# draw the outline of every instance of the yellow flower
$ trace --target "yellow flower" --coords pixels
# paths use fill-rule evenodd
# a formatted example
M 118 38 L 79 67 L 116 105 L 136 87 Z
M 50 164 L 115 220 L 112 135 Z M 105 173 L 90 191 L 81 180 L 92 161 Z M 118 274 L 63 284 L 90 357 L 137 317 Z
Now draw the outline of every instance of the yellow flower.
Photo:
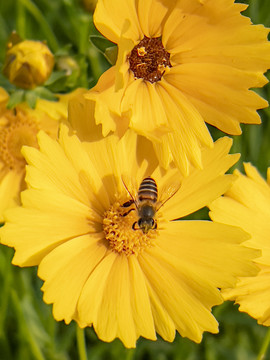
M 23 145 L 34 146 L 38 147 L 36 136 L 39 130 L 43 129 L 47 133 L 54 138 L 56 138 L 60 121 L 66 121 L 67 115 L 68 100 L 79 93 L 84 90 L 79 89 L 73 93 L 59 96 L 59 101 L 55 102 L 39 99 L 35 109 L 31 109 L 26 103 L 22 103 L 12 110 L 6 108 L 9 96 L 4 89 L 0 88 L 0 222 L 4 222 L 3 214 L 4 210 L 20 203 L 19 197 L 20 193 L 25 187 L 24 177 L 25 175 L 25 161 L 21 153 L 21 148 Z
M 205 123 L 206 122 L 229 134 L 241 134 L 240 123 L 260 124 L 260 118 L 256 110 L 267 106 L 267 102 L 249 88 L 262 87 L 268 80 L 262 75 L 270 66 L 270 46 L 267 38 L 269 30 L 260 25 L 251 25 L 250 19 L 239 14 L 248 6 L 243 4 L 234 4 L 234 0 L 191 0 L 187 1 L 151 0 L 121 0 L 117 1 L 99 0 L 94 15 L 94 22 L 99 31 L 118 46 L 118 58 L 116 64 L 102 75 L 98 83 L 85 97 L 96 102 L 95 116 L 98 124 L 102 124 L 104 136 L 120 127 L 122 132 L 126 127 L 126 121 L 121 122 L 121 116 L 129 119 L 129 127 L 152 140 L 162 165 L 167 168 L 172 158 L 184 174 L 188 173 L 189 161 L 195 166 L 201 167 L 201 146 L 212 147 L 212 140 Z M 113 116 L 114 120 L 109 122 L 106 112 Z
M 3 72 L 10 82 L 21 88 L 30 89 L 42 84 L 48 79 L 52 71 L 54 64 L 54 56 L 46 45 L 39 41 L 24 40 L 18 43 L 8 49 L 3 68 Z
M 247 239 L 247 234 L 240 229 L 208 221 L 171 221 L 177 218 L 186 216 L 204 206 L 228 189 L 235 176 L 223 174 L 237 159 L 238 155 L 228 155 L 232 140 L 224 138 L 216 142 L 213 149 L 202 152 L 203 170 L 192 169 L 189 177 L 183 179 L 177 169 L 170 168 L 166 174 L 156 164 L 154 152 L 147 141 L 129 130 L 120 140 L 113 135 L 100 140 L 82 144 L 75 135 L 69 136 L 67 127 L 61 126 L 58 143 L 41 131 L 38 136 L 40 150 L 24 146 L 23 153 L 28 164 L 26 179 L 29 188 L 22 193 L 22 206 L 6 211 L 6 225 L 0 229 L 1 243 L 15 248 L 13 264 L 21 266 L 38 266 L 38 275 L 43 280 L 44 302 L 53 304 L 53 314 L 56 320 L 64 320 L 67 324 L 73 319 L 77 321 L 80 327 L 93 326 L 99 338 L 105 341 L 111 341 L 118 336 L 126 347 L 134 347 L 139 335 L 155 341 L 157 331 L 166 341 L 173 341 L 176 330 L 183 336 L 197 342 L 201 341 L 203 331 L 218 332 L 218 324 L 211 312 L 211 307 L 223 302 L 219 288 L 234 286 L 237 276 L 251 275 L 258 272 L 251 260 L 258 252 L 243 246 L 241 242 Z M 158 185 L 158 201 L 172 193 L 170 189 L 176 190 L 175 179 L 181 179 L 181 188 L 150 219 L 151 226 L 143 232 L 134 203 L 125 186 L 132 192 L 133 187 L 122 179 L 128 179 L 127 174 L 138 184 L 147 176 L 151 176 Z
M 234 300 L 240 304 L 239 310 L 247 313 L 258 320 L 259 324 L 270 326 L 270 307 L 269 303 L 270 297 L 270 289 L 269 285 L 270 275 L 270 244 L 269 240 L 270 228 L 270 168 L 268 168 L 267 178 L 267 182 L 263 179 L 256 169 L 249 163 L 245 163 L 245 168 L 246 176 L 237 171 L 234 172 L 238 177 L 231 188 L 226 192 L 225 196 L 218 199 L 211 204 L 210 209 L 211 218 L 220 222 L 240 227 L 251 234 L 251 239 L 245 243 L 252 248 L 262 249 L 262 256 L 255 260 L 260 270 L 259 274 L 255 277 L 240 278 L 235 288 L 224 291 L 224 295 L 225 299 Z

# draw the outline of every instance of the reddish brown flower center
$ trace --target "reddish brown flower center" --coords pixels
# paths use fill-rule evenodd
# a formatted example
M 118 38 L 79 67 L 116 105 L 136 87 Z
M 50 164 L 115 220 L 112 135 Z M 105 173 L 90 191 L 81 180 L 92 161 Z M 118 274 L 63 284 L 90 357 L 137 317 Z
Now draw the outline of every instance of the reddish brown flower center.
M 152 83 L 160 81 L 166 69 L 172 67 L 170 60 L 170 54 L 164 48 L 162 42 L 160 38 L 149 38 L 145 36 L 133 49 L 130 54 L 128 58 L 130 64 L 130 68 L 133 73 L 135 78 L 141 78 Z

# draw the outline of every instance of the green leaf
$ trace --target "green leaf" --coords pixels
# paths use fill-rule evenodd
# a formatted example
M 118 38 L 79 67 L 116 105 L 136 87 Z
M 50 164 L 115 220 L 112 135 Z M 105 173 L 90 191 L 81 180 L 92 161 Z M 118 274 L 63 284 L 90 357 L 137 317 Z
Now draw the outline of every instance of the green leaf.
M 107 39 L 102 36 L 98 35 L 90 35 L 90 40 L 93 45 L 101 52 L 104 54 L 108 48 L 111 48 L 117 45 L 115 45 Z
M 24 102 L 25 98 L 25 90 L 18 90 L 16 91 L 10 95 L 9 100 L 7 106 L 8 109 L 12 109 L 18 105 L 20 103 Z
M 118 53 L 118 47 L 116 46 L 111 46 L 113 47 L 108 47 L 105 51 L 104 55 L 108 61 L 111 65 L 115 65 L 117 59 Z
M 15 89 L 17 89 L 15 85 L 11 84 L 7 78 L 1 73 L 0 74 L 0 87 L 3 87 L 7 92 L 11 93 L 15 91 L 17 90 Z M 2 70 L 2 64 L 0 64 L 0 70 Z
M 26 92 L 25 93 L 25 100 L 29 106 L 30 108 L 34 109 L 36 105 L 36 102 L 38 98 L 38 96 L 35 91 L 28 91 Z
M 57 96 L 48 89 L 44 87 L 37 87 L 35 90 L 36 95 L 40 98 L 51 101 L 57 101 Z
M 46 86 L 50 86 L 61 79 L 66 78 L 67 74 L 66 76 L 66 71 L 62 70 L 60 71 L 54 71 L 51 75 L 47 80 L 44 85 Z

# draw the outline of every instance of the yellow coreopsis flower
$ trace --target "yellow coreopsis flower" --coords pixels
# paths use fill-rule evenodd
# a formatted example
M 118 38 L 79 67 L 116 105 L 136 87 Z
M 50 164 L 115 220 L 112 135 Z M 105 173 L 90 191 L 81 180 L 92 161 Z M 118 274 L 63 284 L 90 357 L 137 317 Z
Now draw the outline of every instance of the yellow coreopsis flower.
M 105 341 L 111 341 L 118 336 L 126 347 L 134 347 L 139 335 L 155 341 L 157 331 L 166 341 L 173 341 L 176 331 L 196 342 L 200 342 L 204 331 L 218 332 L 218 325 L 210 309 L 223 301 L 219 290 L 234 285 L 237 276 L 253 275 L 258 272 L 251 259 L 258 255 L 256 250 L 242 246 L 241 242 L 247 239 L 247 234 L 240 229 L 209 221 L 171 221 L 189 214 L 204 206 L 228 189 L 234 177 L 223 173 L 237 160 L 238 155 L 228 155 L 232 140 L 224 138 L 216 142 L 213 149 L 202 152 L 203 170 L 192 169 L 189 177 L 183 179 L 176 168 L 170 168 L 166 173 L 159 167 L 147 140 L 129 131 L 120 140 L 115 135 L 87 143 L 81 143 L 75 135 L 69 136 L 67 127 L 61 126 L 58 143 L 43 132 L 38 133 L 39 149 L 24 147 L 23 152 L 28 164 L 26 179 L 29 188 L 22 193 L 22 206 L 6 211 L 6 225 L 0 229 L 1 243 L 15 248 L 13 263 L 20 266 L 38 266 L 38 275 L 43 280 L 44 302 L 53 304 L 53 314 L 56 320 L 64 320 L 67 324 L 73 319 L 77 321 L 80 327 L 93 326 L 99 338 Z M 140 200 L 124 180 L 128 173 L 137 184 L 136 192 L 141 181 L 147 176 L 157 184 L 158 202 L 170 193 L 170 189 L 176 178 L 181 180 L 181 187 L 160 209 L 146 220 L 146 215 L 139 217 L 136 206 L 141 206 Z M 154 199 L 146 204 L 155 210 Z
M 255 260 L 261 272 L 255 277 L 241 278 L 234 289 L 229 289 L 223 292 L 225 299 L 234 300 L 240 304 L 239 310 L 247 313 L 258 320 L 259 324 L 270 326 L 270 288 L 269 284 L 270 276 L 270 245 L 269 241 L 270 227 L 270 167 L 268 170 L 267 183 L 261 176 L 256 169 L 249 163 L 245 163 L 246 176 L 237 171 L 234 172 L 238 177 L 231 188 L 226 192 L 225 196 L 218 199 L 211 204 L 210 209 L 211 218 L 220 222 L 240 227 L 251 234 L 251 239 L 247 241 L 248 246 L 262 250 L 262 256 Z
M 43 130 L 52 137 L 56 138 L 60 121 L 67 121 L 67 116 L 68 100 L 84 90 L 80 89 L 70 94 L 64 95 L 59 95 L 59 101 L 55 102 L 39 99 L 35 109 L 31 109 L 26 103 L 19 104 L 15 109 L 6 109 L 9 97 L 5 90 L 0 87 L 0 223 L 4 221 L 3 214 L 4 210 L 20 203 L 19 197 L 21 192 L 25 187 L 24 177 L 25 175 L 25 161 L 21 153 L 21 148 L 23 145 L 34 146 L 38 146 L 36 136 L 39 130 Z
M 206 122 L 229 134 L 237 135 L 241 133 L 240 123 L 260 124 L 260 118 L 256 110 L 267 106 L 267 102 L 254 92 L 248 89 L 263 86 L 268 80 L 262 75 L 270 67 L 270 45 L 267 39 L 269 30 L 261 25 L 252 25 L 250 19 L 241 15 L 242 11 L 246 9 L 247 5 L 237 4 L 232 0 L 121 0 L 117 1 L 99 0 L 94 15 L 94 22 L 99 31 L 118 46 L 118 58 L 116 64 L 102 75 L 98 83 L 85 97 L 96 102 L 95 117 L 98 124 L 102 124 L 104 136 L 118 128 L 123 132 L 129 127 L 152 140 L 161 163 L 166 169 L 172 158 L 184 174 L 188 173 L 189 162 L 198 167 L 201 166 L 201 146 L 212 147 L 212 140 L 205 123 Z M 106 112 L 112 115 L 111 121 L 107 116 Z

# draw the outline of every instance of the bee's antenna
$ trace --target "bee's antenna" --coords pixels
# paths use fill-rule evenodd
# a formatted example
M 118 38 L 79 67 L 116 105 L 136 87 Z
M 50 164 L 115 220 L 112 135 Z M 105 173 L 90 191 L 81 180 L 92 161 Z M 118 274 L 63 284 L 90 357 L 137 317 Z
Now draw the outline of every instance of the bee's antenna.
M 130 196 L 134 203 L 137 209 L 138 209 L 137 203 L 136 200 L 129 190 L 126 184 L 125 183 L 124 178 L 123 180 L 123 176 L 122 174 L 121 178 L 124 186 L 126 190 Z

